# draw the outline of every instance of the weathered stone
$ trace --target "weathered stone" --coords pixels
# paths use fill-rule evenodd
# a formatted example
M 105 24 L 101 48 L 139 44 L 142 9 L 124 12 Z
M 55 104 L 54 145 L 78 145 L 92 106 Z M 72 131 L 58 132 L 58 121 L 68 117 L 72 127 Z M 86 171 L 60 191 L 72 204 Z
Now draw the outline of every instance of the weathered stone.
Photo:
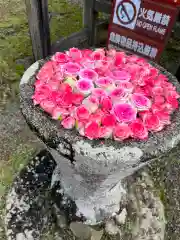
M 111 216 L 119 211 L 119 205 L 123 195 L 127 194 L 122 184 L 122 180 L 147 164 L 154 161 L 163 154 L 175 147 L 178 143 L 180 139 L 180 110 L 175 112 L 172 119 L 172 124 L 163 131 L 151 135 L 147 141 L 138 141 L 132 140 L 120 143 L 112 140 L 104 140 L 103 144 L 99 141 L 91 141 L 78 135 L 75 130 L 66 130 L 60 127 L 58 123 L 54 121 L 38 107 L 34 106 L 31 99 L 34 91 L 33 85 L 35 80 L 35 75 L 39 68 L 45 61 L 39 61 L 32 66 L 24 75 L 21 81 L 20 87 L 21 107 L 22 112 L 27 122 L 31 128 L 50 148 L 52 154 L 58 165 L 53 177 L 58 178 L 65 193 L 75 202 L 77 209 L 76 215 L 84 217 L 86 223 L 93 225 L 98 223 Z M 172 83 L 176 86 L 178 91 L 180 91 L 180 86 L 175 77 L 159 66 L 155 65 L 163 73 L 167 76 Z M 149 198 L 145 194 L 144 198 Z
M 91 235 L 92 233 L 91 240 L 101 240 L 104 230 L 103 229 L 99 231 L 97 231 L 93 229 L 91 229 Z
M 87 227 L 89 226 L 82 224 L 84 223 L 77 222 L 73 222 L 70 224 L 70 228 L 73 233 L 77 238 L 79 240 L 90 240 L 91 238 L 91 231 L 90 227 Z
M 116 226 L 114 221 L 112 220 L 108 220 L 110 221 L 107 221 L 105 226 L 105 230 L 108 235 L 117 235 L 120 231 L 118 227 Z
M 124 224 L 126 220 L 127 212 L 126 208 L 124 208 L 120 214 L 116 215 L 116 217 L 115 218 L 117 223 L 120 224 Z

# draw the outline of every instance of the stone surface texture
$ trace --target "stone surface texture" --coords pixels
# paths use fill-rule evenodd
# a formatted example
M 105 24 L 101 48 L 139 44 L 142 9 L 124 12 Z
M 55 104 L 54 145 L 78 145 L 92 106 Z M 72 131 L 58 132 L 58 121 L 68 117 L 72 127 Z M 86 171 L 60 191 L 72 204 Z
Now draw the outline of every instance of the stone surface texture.
M 45 61 L 35 62 L 25 73 L 20 84 L 20 92 L 21 110 L 28 124 L 32 129 L 48 147 L 57 164 L 56 170 L 54 172 L 52 180 L 52 186 L 59 181 L 65 195 L 75 202 L 76 208 L 76 216 L 79 217 L 83 216 L 86 223 L 93 225 L 99 223 L 117 212 L 119 208 L 119 201 L 127 191 L 123 188 L 122 180 L 147 164 L 153 161 L 173 148 L 180 142 L 180 110 L 176 111 L 173 116 L 171 125 L 167 127 L 164 131 L 151 135 L 147 141 L 138 141 L 130 140 L 122 143 L 111 140 L 95 141 L 91 141 L 78 135 L 75 130 L 64 130 L 57 121 L 54 121 L 38 107 L 33 105 L 31 98 L 34 91 L 33 85 L 35 80 L 35 75 Z M 167 76 L 172 83 L 176 86 L 180 93 L 180 86 L 175 77 L 160 67 L 156 66 Z
M 13 185 L 8 195 L 6 205 L 6 232 L 8 240 L 84 240 L 146 240 L 163 240 L 172 238 L 165 238 L 165 227 L 166 221 L 165 217 L 164 206 L 155 187 L 147 168 L 124 179 L 124 186 L 126 190 L 126 195 L 119 202 L 119 211 L 110 218 L 106 218 L 102 225 L 90 226 L 84 225 L 83 220 L 73 218 L 72 203 L 68 202 L 68 199 L 63 196 L 63 189 L 59 187 L 55 189 L 51 186 L 52 173 L 57 165 L 52 156 L 47 150 L 43 150 L 29 161 L 28 165 L 23 169 L 15 180 Z M 57 207 L 54 191 L 60 194 L 59 199 L 60 204 Z M 69 216 L 72 212 L 72 219 L 69 221 Z M 178 240 L 178 237 L 173 239 Z

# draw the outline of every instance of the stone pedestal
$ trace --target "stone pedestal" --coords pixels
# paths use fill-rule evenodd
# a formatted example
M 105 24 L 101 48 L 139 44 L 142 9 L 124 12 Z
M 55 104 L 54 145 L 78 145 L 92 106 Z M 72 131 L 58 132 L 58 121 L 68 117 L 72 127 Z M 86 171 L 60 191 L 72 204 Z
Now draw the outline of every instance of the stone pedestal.
M 49 176 L 50 182 L 49 186 L 53 212 L 55 213 L 57 224 L 63 232 L 70 231 L 71 239 L 89 239 L 93 240 L 112 239 L 158 240 L 165 239 L 166 233 L 165 205 L 162 198 L 166 194 L 160 190 L 158 185 L 163 179 L 157 180 L 158 168 L 155 164 L 165 167 L 169 160 L 167 156 L 166 161 L 161 159 L 163 155 L 168 155 L 172 149 L 176 149 L 180 139 L 180 110 L 173 114 L 172 124 L 163 131 L 150 136 L 147 141 L 128 141 L 120 143 L 111 140 L 97 141 L 91 141 L 78 135 L 75 130 L 64 130 L 57 121 L 54 121 L 38 107 L 33 106 L 31 98 L 33 94 L 33 84 L 35 80 L 35 74 L 44 62 L 40 61 L 32 65 L 23 76 L 20 85 L 21 110 L 27 122 L 30 127 L 46 145 L 51 155 L 55 162 L 55 165 Z M 158 66 L 157 67 L 162 71 L 177 88 L 180 93 L 180 87 L 175 77 L 170 74 Z M 82 224 L 89 226 L 83 228 Z M 66 227 L 70 224 L 70 228 Z

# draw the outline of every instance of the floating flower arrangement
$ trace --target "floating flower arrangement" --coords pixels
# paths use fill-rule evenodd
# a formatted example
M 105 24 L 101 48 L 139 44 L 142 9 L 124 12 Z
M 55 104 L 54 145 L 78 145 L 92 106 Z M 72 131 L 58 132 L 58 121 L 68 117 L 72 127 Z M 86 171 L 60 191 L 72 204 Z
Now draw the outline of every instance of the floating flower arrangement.
M 178 106 L 178 101 L 179 95 L 172 83 L 168 82 L 168 78 L 144 59 L 133 55 L 129 56 L 123 52 L 119 52 L 113 49 L 109 50 L 100 49 L 92 50 L 88 49 L 82 50 L 75 48 L 71 48 L 66 53 L 58 52 L 47 62 L 41 68 L 36 77 L 34 94 L 32 98 L 34 105 L 38 105 L 55 120 L 59 121 L 62 127 L 66 129 L 75 129 L 81 136 L 85 136 L 89 139 L 97 139 L 110 138 L 118 141 L 122 141 L 129 138 L 142 139 L 148 139 L 148 132 L 158 132 L 171 123 L 171 115 Z

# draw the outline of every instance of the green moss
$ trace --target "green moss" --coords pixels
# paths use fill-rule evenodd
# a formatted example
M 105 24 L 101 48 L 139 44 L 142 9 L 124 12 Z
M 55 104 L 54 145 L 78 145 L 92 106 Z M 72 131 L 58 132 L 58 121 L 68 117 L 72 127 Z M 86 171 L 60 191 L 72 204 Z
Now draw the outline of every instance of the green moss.
M 0 88 L 0 100 L 2 100 L 3 92 L 7 90 L 5 88 L 11 89 L 11 96 L 15 96 L 17 91 L 16 84 L 13 82 L 19 82 L 24 70 L 23 66 L 16 65 L 16 59 L 22 59 L 28 56 L 32 56 L 32 50 L 29 32 L 26 12 L 25 5 L 23 0 L 0 0 L 0 81 L 3 85 L 2 91 Z M 57 14 L 57 16 L 53 17 L 50 25 L 51 31 L 51 38 L 53 42 L 63 36 L 67 36 L 74 32 L 80 30 L 82 26 L 82 10 L 78 5 L 72 4 L 68 4 L 65 0 L 61 1 L 57 0 L 49 0 L 49 11 Z M 58 15 L 59 12 L 62 15 Z
M 82 10 L 78 5 L 74 4 L 69 4 L 65 1 L 51 0 L 49 2 L 49 10 L 57 14 L 57 16 L 53 17 L 51 20 L 51 25 L 50 23 L 51 29 L 51 36 L 52 42 L 60 38 L 61 37 L 67 36 L 75 32 L 79 31 L 82 27 Z
M 14 153 L 10 156 L 8 161 L 5 161 L 1 160 L 0 163 L 0 238 L 1 240 L 6 239 L 5 236 L 3 227 L 4 223 L 3 214 L 4 216 L 5 206 L 5 197 L 11 185 L 13 180 L 18 173 L 23 167 L 27 162 L 29 158 L 32 154 L 34 150 L 30 147 L 27 145 L 19 145 L 15 153 Z

